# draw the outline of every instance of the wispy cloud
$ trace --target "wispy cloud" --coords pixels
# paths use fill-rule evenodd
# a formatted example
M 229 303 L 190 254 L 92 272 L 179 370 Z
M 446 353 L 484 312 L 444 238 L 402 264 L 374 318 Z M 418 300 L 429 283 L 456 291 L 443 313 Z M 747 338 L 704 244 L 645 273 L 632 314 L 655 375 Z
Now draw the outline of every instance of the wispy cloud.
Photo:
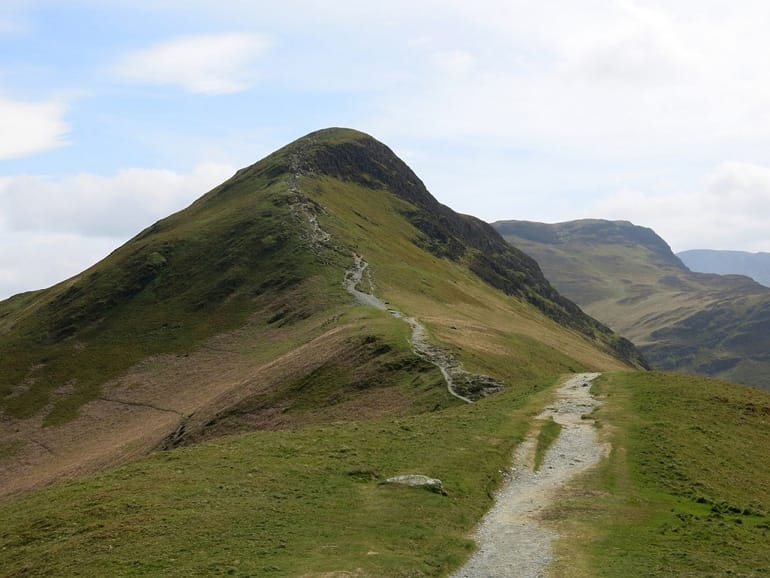
M 8 233 L 0 231 L 0 244 L 4 249 L 0 253 L 0 300 L 20 292 L 48 287 L 82 271 L 110 253 L 115 247 L 115 239 L 100 237 L 84 237 L 72 234 L 62 234 L 43 232 L 20 232 Z
M 13 34 L 18 33 L 22 28 L 19 24 L 13 21 L 6 19 L 0 18 L 0 35 Z
M 84 173 L 58 179 L 23 175 L 0 178 L 0 228 L 10 232 L 46 232 L 74 234 L 89 237 L 128 238 L 156 220 L 183 208 L 201 195 L 233 174 L 234 167 L 222 164 L 204 163 L 187 175 L 168 170 L 132 168 L 122 170 L 110 177 Z
M 22 157 L 37 153 L 66 144 L 66 136 L 70 128 L 64 118 L 67 108 L 65 104 L 53 101 L 47 102 L 26 102 L 0 98 L 0 159 L 9 159 Z
M 770 220 L 770 167 L 738 162 L 726 162 L 720 164 L 705 180 L 704 186 L 699 190 L 664 193 L 622 192 L 600 200 L 586 209 L 592 216 L 632 220 L 639 224 L 651 227 L 668 241 L 675 250 L 710 248 L 770 251 L 770 243 L 767 236 L 767 224 Z
M 214 35 L 181 36 L 126 55 L 119 61 L 114 70 L 119 77 L 129 82 L 179 86 L 190 92 L 211 95 L 234 93 L 246 90 L 252 86 L 257 76 L 257 61 L 269 49 L 269 41 L 265 36 L 254 34 L 220 34 Z
M 0 178 L 0 272 L 0 300 L 24 290 L 46 287 L 78 273 L 105 256 L 117 246 L 157 220 L 183 208 L 201 195 L 233 174 L 234 167 L 223 164 L 203 163 L 187 174 L 164 170 L 134 168 L 122 170 L 111 176 L 82 174 L 59 178 L 20 175 Z

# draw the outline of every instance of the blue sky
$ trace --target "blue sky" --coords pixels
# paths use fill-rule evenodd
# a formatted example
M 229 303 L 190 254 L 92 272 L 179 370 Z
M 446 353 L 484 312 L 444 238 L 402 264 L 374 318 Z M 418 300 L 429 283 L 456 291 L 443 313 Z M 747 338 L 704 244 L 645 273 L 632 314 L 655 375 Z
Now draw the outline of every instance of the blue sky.
M 770 78 L 766 73 L 770 4 L 740 0 L 547 0 L 536 3 L 519 0 L 393 0 L 380 7 L 357 1 L 134 0 L 4 0 L 0 8 L 0 297 L 53 284 L 89 266 L 149 224 L 185 206 L 240 168 L 310 131 L 329 126 L 353 126 L 385 142 L 413 168 L 442 203 L 489 221 L 513 218 L 553 222 L 586 217 L 624 219 L 656 229 L 675 249 L 712 248 L 770 251 Z

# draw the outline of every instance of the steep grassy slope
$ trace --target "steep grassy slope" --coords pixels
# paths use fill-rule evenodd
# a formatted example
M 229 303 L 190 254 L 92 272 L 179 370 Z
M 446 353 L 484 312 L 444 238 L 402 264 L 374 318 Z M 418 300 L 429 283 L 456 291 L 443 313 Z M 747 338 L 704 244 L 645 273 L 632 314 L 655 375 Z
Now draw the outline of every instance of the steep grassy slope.
M 555 520 L 568 519 L 560 527 L 568 536 L 580 535 L 580 541 L 563 541 L 558 549 L 565 556 L 553 576 L 577 577 L 676 576 L 765 576 L 770 565 L 770 474 L 767 469 L 770 444 L 770 393 L 701 377 L 649 372 L 606 376 L 595 387 L 605 403 L 596 413 L 605 439 L 613 445 L 609 459 L 579 482 L 552 513 Z
M 438 205 L 411 170 L 384 145 L 357 131 L 331 129 L 307 136 L 245 169 L 183 211 L 153 225 L 93 268 L 48 290 L 18 296 L 0 304 L 0 431 L 4 445 L 0 484 L 3 493 L 17 492 L 57 478 L 116 464 L 159 447 L 165 448 L 231 433 L 438 410 L 460 403 L 447 393 L 440 371 L 410 351 L 408 325 L 387 312 L 356 304 L 341 283 L 357 252 L 370 263 L 366 286 L 406 315 L 416 317 L 428 328 L 429 338 L 463 362 L 468 370 L 490 375 L 523 392 L 533 382 L 565 371 L 619 368 L 642 364 L 635 349 L 555 292 L 532 260 L 507 245 L 489 226 Z
M 555 224 L 508 221 L 496 223 L 495 228 L 511 243 L 535 257 L 556 287 L 586 310 L 638 345 L 653 366 L 660 369 L 686 371 L 724 378 L 735 382 L 770 388 L 770 333 L 767 329 L 770 318 L 770 290 L 744 277 L 694 273 L 689 271 L 653 231 L 624 222 L 587 220 Z
M 748 276 L 766 287 L 770 287 L 770 253 L 763 252 L 753 253 L 742 251 L 712 250 L 689 250 L 676 254 L 690 270 L 697 272 L 723 274 L 736 274 Z

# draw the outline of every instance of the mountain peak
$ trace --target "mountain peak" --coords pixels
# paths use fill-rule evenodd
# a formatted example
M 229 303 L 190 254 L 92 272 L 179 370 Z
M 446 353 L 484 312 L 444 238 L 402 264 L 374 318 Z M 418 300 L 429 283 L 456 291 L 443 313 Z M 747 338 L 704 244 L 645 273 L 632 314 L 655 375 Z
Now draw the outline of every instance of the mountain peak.
M 423 208 L 438 206 L 438 202 L 428 191 L 424 184 L 409 166 L 403 161 L 386 145 L 367 134 L 356 130 L 344 128 L 327 128 L 309 134 L 288 145 L 293 160 L 300 171 L 324 175 L 359 184 L 373 189 L 386 189 L 403 199 Z
M 350 128 L 331 127 L 312 132 L 296 140 L 256 163 L 237 172 L 232 179 L 214 190 L 212 196 L 217 197 L 244 179 L 263 178 L 276 179 L 288 175 L 307 175 L 326 176 L 357 184 L 375 190 L 385 189 L 420 208 L 435 209 L 440 204 L 428 191 L 421 179 L 386 145 L 366 133 Z
M 319 143 L 331 145 L 339 144 L 349 142 L 368 140 L 377 141 L 371 135 L 355 129 L 344 127 L 329 127 L 314 131 L 295 141 L 295 143 L 303 141 L 311 141 L 315 143 Z

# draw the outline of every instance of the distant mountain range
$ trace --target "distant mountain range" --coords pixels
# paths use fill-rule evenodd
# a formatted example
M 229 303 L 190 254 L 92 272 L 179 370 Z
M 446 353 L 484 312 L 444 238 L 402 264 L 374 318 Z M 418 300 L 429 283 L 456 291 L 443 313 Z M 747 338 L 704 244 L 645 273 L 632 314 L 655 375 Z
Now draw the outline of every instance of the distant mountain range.
M 511 243 L 534 257 L 557 288 L 591 314 L 634 342 L 655 368 L 693 372 L 770 389 L 770 290 L 746 277 L 691 272 L 654 231 L 624 221 L 580 220 L 554 224 L 519 221 L 500 221 L 493 226 Z
M 770 253 L 762 252 L 755 253 L 740 251 L 712 250 L 688 250 L 676 254 L 690 270 L 697 272 L 723 274 L 736 274 L 748 276 L 764 286 L 770 287 Z

